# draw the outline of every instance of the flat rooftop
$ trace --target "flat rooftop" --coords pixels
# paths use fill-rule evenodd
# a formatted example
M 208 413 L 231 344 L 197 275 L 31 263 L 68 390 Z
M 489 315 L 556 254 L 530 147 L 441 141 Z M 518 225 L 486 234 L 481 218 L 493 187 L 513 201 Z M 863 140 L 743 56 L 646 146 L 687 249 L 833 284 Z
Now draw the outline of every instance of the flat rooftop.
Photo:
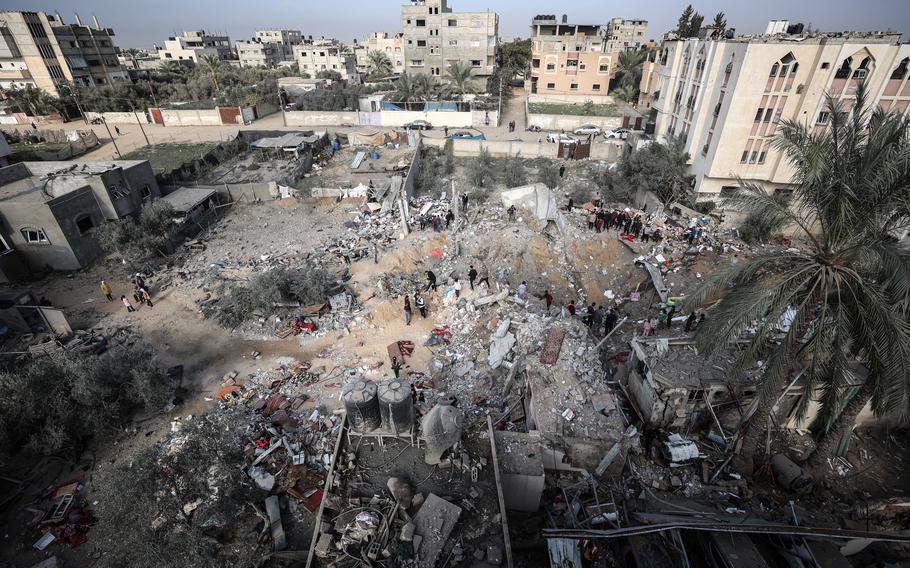
M 651 371 L 653 379 L 670 387 L 699 387 L 712 384 L 716 385 L 734 382 L 740 384 L 757 382 L 758 369 L 750 369 L 737 378 L 733 373 L 740 353 L 731 349 L 709 359 L 698 353 L 693 342 L 687 339 L 648 339 L 636 338 L 633 342 L 633 347 L 638 347 L 644 355 L 643 359 Z M 662 346 L 662 341 L 666 341 L 666 348 Z
M 80 162 L 50 161 L 44 162 L 23 162 L 0 168 L 0 201 L 46 202 L 89 185 L 89 180 L 93 177 L 118 168 L 127 169 L 144 163 L 140 160 L 119 160 L 114 161 Z

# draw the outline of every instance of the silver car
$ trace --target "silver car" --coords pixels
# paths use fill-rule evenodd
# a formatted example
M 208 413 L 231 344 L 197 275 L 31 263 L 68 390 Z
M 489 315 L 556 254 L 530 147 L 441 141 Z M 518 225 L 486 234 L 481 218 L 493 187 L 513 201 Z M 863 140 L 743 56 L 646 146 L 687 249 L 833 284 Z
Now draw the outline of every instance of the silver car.
M 591 124 L 587 124 L 575 129 L 573 132 L 576 135 L 580 135 L 585 136 L 592 135 L 596 136 L 601 134 L 602 130 L 599 126 Z

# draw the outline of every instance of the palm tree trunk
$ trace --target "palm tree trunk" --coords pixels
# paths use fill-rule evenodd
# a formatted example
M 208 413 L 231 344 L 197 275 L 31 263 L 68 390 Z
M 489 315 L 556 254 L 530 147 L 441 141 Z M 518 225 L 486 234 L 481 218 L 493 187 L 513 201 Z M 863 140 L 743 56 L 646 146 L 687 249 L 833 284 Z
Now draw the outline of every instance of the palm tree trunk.
M 768 419 L 771 415 L 773 406 L 776 401 L 773 398 L 767 397 L 761 399 L 755 412 L 749 420 L 743 442 L 740 454 L 740 458 L 747 473 L 752 473 L 754 459 L 762 450 L 762 446 L 765 442 L 767 429 Z
M 866 405 L 872 393 L 871 381 L 867 380 L 856 394 L 850 400 L 827 432 L 823 432 L 816 445 L 815 449 L 808 457 L 806 461 L 807 465 L 814 469 L 825 464 L 828 458 L 832 457 L 834 450 L 843 437 L 844 433 L 855 425 L 857 417 Z

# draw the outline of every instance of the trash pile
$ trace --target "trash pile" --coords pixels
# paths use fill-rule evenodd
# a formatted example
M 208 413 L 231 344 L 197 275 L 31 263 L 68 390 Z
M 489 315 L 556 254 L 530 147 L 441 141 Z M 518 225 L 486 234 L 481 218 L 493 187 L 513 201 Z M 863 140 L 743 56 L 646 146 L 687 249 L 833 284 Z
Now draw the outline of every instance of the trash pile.
M 84 497 L 85 484 L 77 480 L 55 486 L 44 496 L 41 505 L 28 507 L 25 509 L 35 515 L 28 524 L 41 531 L 43 535 L 32 545 L 39 551 L 43 551 L 52 544 L 65 544 L 75 549 L 87 541 L 87 535 L 96 521 L 91 507 Z

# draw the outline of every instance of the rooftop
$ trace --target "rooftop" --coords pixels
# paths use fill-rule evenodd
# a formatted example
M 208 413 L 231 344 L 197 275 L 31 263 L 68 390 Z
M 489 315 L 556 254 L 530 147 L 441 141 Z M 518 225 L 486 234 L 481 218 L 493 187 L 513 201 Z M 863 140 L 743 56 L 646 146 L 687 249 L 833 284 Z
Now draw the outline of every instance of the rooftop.
M 59 161 L 37 162 L 23 162 L 0 168 L 0 201 L 46 202 L 84 187 L 89 184 L 90 178 L 118 168 L 126 169 L 144 163 L 139 160 L 121 160 L 117 161 L 89 162 L 69 162 Z
M 646 362 L 654 380 L 668 386 L 680 386 L 697 387 L 713 384 L 726 384 L 734 380 L 740 383 L 755 382 L 757 378 L 757 369 L 751 369 L 738 378 L 731 374 L 738 360 L 738 353 L 733 350 L 724 351 L 710 360 L 699 354 L 691 338 L 664 338 L 644 339 L 639 337 L 633 340 L 632 347 L 637 351 L 641 360 Z
M 215 190 L 184 187 L 180 187 L 175 191 L 161 198 L 165 202 L 169 204 L 179 213 L 187 213 L 201 203 L 205 202 L 215 194 Z
M 843 31 L 841 32 L 827 32 L 790 34 L 784 33 L 768 34 L 739 35 L 732 38 L 717 38 L 712 41 L 723 41 L 737 43 L 793 43 L 824 44 L 851 43 L 868 43 L 899 44 L 903 33 L 896 31 Z M 670 32 L 664 37 L 668 41 L 685 41 L 686 38 L 677 38 L 674 33 Z

